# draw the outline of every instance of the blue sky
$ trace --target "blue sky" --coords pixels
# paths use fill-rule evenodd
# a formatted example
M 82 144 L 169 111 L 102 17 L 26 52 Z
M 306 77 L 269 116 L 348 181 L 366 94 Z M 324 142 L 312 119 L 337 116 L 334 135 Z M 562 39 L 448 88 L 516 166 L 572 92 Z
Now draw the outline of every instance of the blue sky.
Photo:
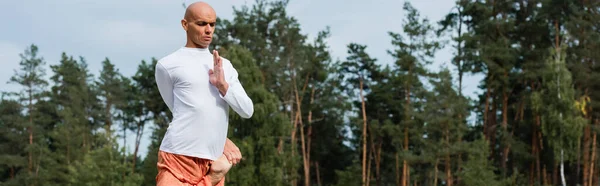
M 159 59 L 185 44 L 185 34 L 179 23 L 184 13 L 183 0 L 106 0 L 98 1 L 76 0 L 28 1 L 0 1 L 0 21 L 3 27 L 0 31 L 0 91 L 15 91 L 21 89 L 17 85 L 5 84 L 19 67 L 20 55 L 30 44 L 36 44 L 48 65 L 58 64 L 62 52 L 74 57 L 83 56 L 86 60 L 92 73 L 97 77 L 101 67 L 101 61 L 108 57 L 114 63 L 121 73 L 129 77 L 134 74 L 141 60 L 149 61 L 153 57 Z M 326 1 L 306 0 L 290 0 L 287 10 L 289 15 L 294 16 L 302 27 L 302 33 L 307 34 L 309 38 L 314 38 L 318 32 L 330 26 L 331 36 L 327 41 L 334 59 L 346 59 L 346 45 L 352 42 L 367 45 L 367 52 L 381 64 L 391 64 L 394 60 L 385 51 L 393 49 L 388 31 L 401 32 L 403 16 L 402 8 L 404 1 L 398 0 L 330 0 Z M 408 0 L 420 13 L 434 23 L 443 18 L 454 6 L 454 0 Z M 255 0 L 206 0 L 216 11 L 218 17 L 231 20 L 233 16 L 233 7 L 239 8 L 244 5 L 252 6 Z M 480 92 L 477 88 L 481 76 L 465 76 L 463 93 L 474 98 Z M 446 48 L 437 53 L 431 69 L 438 69 L 441 65 L 451 67 L 452 49 Z M 145 154 L 151 130 L 147 128 L 140 148 L 141 154 Z M 133 146 L 133 134 L 129 134 L 128 146 Z M 53 72 L 46 67 L 47 78 Z M 196 1 L 185 1 L 189 4 Z

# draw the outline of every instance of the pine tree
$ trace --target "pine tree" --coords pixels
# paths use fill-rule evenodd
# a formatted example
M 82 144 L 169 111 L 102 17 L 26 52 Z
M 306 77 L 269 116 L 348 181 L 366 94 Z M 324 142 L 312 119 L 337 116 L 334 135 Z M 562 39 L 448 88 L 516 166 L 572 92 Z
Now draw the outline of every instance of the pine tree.
M 74 163 L 83 159 L 84 155 L 91 151 L 94 147 L 96 138 L 95 131 L 100 127 L 99 118 L 100 120 L 99 111 L 100 107 L 96 92 L 91 81 L 92 76 L 89 74 L 85 60 L 81 57 L 79 62 L 63 53 L 60 64 L 50 66 L 54 73 L 51 78 L 54 83 L 50 99 L 56 108 L 59 119 L 50 135 L 52 153 L 51 160 L 57 165 L 48 171 L 53 172 L 55 183 L 60 184 L 72 183 L 72 179 L 70 176 L 73 170 Z
M 468 157 L 463 169 L 457 174 L 462 178 L 463 182 L 459 185 L 469 186 L 486 185 L 492 186 L 496 186 L 505 185 L 498 181 L 498 176 L 494 172 L 496 168 L 488 161 L 489 153 L 489 145 L 483 137 L 479 137 L 478 139 L 470 144 L 468 149 L 470 149 L 468 153 L 466 153 Z
M 118 112 L 118 106 L 124 105 L 126 91 L 123 80 L 124 78 L 107 57 L 102 63 L 103 67 L 100 73 L 99 79 L 96 83 L 104 102 L 104 111 L 103 113 L 105 125 L 104 124 L 104 129 L 107 134 L 107 137 L 112 138 L 112 127 L 116 119 L 115 115 L 116 116 Z
M 467 126 L 463 119 L 458 116 L 465 116 L 467 112 L 468 101 L 457 92 L 454 89 L 451 76 L 449 70 L 443 68 L 430 82 L 434 89 L 428 94 L 427 101 L 421 117 L 424 117 L 427 124 L 424 130 L 427 137 L 425 140 L 427 145 L 423 146 L 424 150 L 429 153 L 425 153 L 421 156 L 434 155 L 429 161 L 434 165 L 434 173 L 437 172 L 438 167 L 444 167 L 443 174 L 445 178 L 444 183 L 448 185 L 453 185 L 456 181 L 456 177 L 454 172 L 460 152 L 465 151 L 462 147 L 466 145 L 462 140 L 467 131 Z M 432 179 L 437 180 L 436 175 Z
M 419 78 L 427 76 L 427 71 L 424 66 L 431 64 L 431 59 L 440 46 L 438 42 L 430 39 L 434 31 L 427 18 L 421 19 L 418 12 L 410 3 L 406 2 L 403 8 L 407 13 L 406 17 L 403 24 L 403 33 L 408 37 L 406 40 L 398 33 L 388 32 L 393 39 L 392 44 L 397 48 L 392 51 L 388 51 L 396 60 L 395 64 L 399 72 L 398 78 L 402 79 L 404 101 L 403 121 L 400 123 L 404 127 L 402 136 L 403 138 L 402 144 L 398 144 L 398 152 L 405 154 L 402 161 L 402 168 L 401 185 L 405 186 L 409 184 L 410 169 L 408 160 L 411 153 L 409 147 L 411 146 L 409 129 L 415 129 L 420 128 L 421 123 L 414 118 L 417 110 L 415 101 L 419 99 L 418 95 L 424 90 Z M 396 158 L 401 158 L 397 154 Z
M 367 137 L 368 119 L 366 115 L 365 95 L 367 94 L 371 82 L 372 74 L 379 67 L 375 64 L 376 60 L 372 58 L 365 52 L 366 46 L 354 43 L 350 43 L 347 47 L 349 56 L 345 59 L 348 59 L 340 64 L 340 72 L 341 79 L 346 82 L 341 85 L 349 95 L 356 95 L 358 91 L 357 100 L 359 101 L 354 101 L 359 109 L 361 123 L 359 131 L 361 131 L 360 140 L 358 141 L 362 147 L 360 147 L 361 156 L 362 185 L 366 185 L 367 181 L 367 156 L 368 152 L 367 143 Z
M 22 95 L 20 99 L 26 107 L 26 116 L 28 120 L 25 125 L 28 135 L 28 144 L 27 148 L 28 156 L 28 162 L 27 171 L 29 175 L 33 177 L 35 168 L 39 166 L 39 162 L 35 160 L 40 158 L 33 154 L 37 154 L 39 157 L 39 153 L 34 153 L 41 150 L 41 144 L 38 144 L 43 135 L 41 130 L 35 123 L 40 120 L 33 120 L 38 118 L 40 114 L 37 110 L 35 104 L 42 98 L 42 94 L 48 84 L 44 78 L 45 74 L 45 70 L 44 68 L 45 62 L 44 58 L 38 56 L 38 47 L 33 44 L 28 47 L 24 54 L 20 54 L 21 59 L 20 66 L 20 72 L 15 71 L 15 75 L 10 79 L 9 83 L 16 83 L 22 86 L 23 88 L 20 95 Z
M 23 185 L 28 177 L 28 161 L 26 148 L 28 144 L 26 142 L 28 135 L 27 128 L 22 125 L 26 120 L 24 116 L 21 114 L 24 108 L 18 101 L 12 100 L 7 100 L 3 95 L 0 101 L 0 150 L 2 153 L 0 157 L 0 184 L 5 185 Z

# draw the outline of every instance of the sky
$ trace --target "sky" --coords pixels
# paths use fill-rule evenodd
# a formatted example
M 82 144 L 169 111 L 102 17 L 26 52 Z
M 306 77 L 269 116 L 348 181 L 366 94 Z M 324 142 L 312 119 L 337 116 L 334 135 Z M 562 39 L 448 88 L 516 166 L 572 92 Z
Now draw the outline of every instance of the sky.
M 184 11 L 183 3 L 190 4 L 197 0 L 104 0 L 100 1 L 78 0 L 54 0 L 50 1 L 0 1 L 0 21 L 3 27 L 0 31 L 0 91 L 18 91 L 21 87 L 6 83 L 19 67 L 20 54 L 33 43 L 39 47 L 39 54 L 46 62 L 46 79 L 53 73 L 48 66 L 58 64 L 63 52 L 77 59 L 81 56 L 85 58 L 90 71 L 97 78 L 101 68 L 101 62 L 107 57 L 123 75 L 130 77 L 136 72 L 138 66 L 142 60 L 149 61 L 153 58 L 159 59 L 178 49 L 185 44 L 185 33 L 180 24 Z M 295 17 L 301 25 L 301 32 L 314 39 L 318 32 L 329 26 L 331 37 L 326 40 L 334 60 L 345 60 L 347 45 L 352 42 L 367 45 L 366 51 L 382 65 L 393 63 L 393 58 L 386 52 L 393 49 L 388 32 L 401 32 L 404 13 L 402 9 L 404 1 L 398 0 L 373 0 L 369 1 L 347 0 L 290 0 L 287 9 L 288 15 Z M 454 0 L 408 0 L 420 13 L 434 23 L 442 19 L 454 6 Z M 218 17 L 229 20 L 233 18 L 233 7 L 239 9 L 243 6 L 252 6 L 255 0 L 204 0 L 215 9 Z M 436 53 L 434 63 L 429 68 L 436 70 L 443 66 L 453 69 L 450 61 L 454 51 L 448 47 Z M 482 77 L 466 75 L 463 84 L 463 94 L 475 98 L 481 91 L 477 87 Z M 151 130 L 146 128 L 139 152 L 142 156 L 146 154 Z M 131 153 L 134 140 L 133 134 L 128 134 L 127 144 Z

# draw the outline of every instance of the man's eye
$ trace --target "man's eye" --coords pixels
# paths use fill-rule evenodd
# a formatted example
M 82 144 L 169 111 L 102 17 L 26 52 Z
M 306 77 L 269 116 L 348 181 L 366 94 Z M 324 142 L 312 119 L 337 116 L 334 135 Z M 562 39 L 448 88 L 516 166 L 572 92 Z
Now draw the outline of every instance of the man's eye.
M 215 25 L 215 22 L 210 23 L 206 22 L 197 22 L 197 25 L 202 26 L 206 26 L 207 24 L 211 26 L 212 27 L 216 26 Z

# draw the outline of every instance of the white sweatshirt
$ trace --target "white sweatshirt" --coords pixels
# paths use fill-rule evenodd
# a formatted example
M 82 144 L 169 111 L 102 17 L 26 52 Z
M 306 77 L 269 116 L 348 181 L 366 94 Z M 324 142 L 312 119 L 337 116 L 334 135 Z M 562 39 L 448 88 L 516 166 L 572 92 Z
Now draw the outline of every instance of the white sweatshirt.
M 243 118 L 250 118 L 254 111 L 252 100 L 248 96 L 238 78 L 238 73 L 229 60 L 222 58 L 222 62 L 225 79 L 229 85 L 225 96 L 221 95 L 218 89 L 209 82 L 209 69 L 213 69 L 214 62 L 212 53 L 207 49 L 183 47 L 159 60 L 156 65 L 155 78 L 161 97 L 173 114 L 173 118 L 161 143 L 160 150 L 171 153 L 213 160 L 217 159 L 222 155 L 227 135 L 229 106 Z

